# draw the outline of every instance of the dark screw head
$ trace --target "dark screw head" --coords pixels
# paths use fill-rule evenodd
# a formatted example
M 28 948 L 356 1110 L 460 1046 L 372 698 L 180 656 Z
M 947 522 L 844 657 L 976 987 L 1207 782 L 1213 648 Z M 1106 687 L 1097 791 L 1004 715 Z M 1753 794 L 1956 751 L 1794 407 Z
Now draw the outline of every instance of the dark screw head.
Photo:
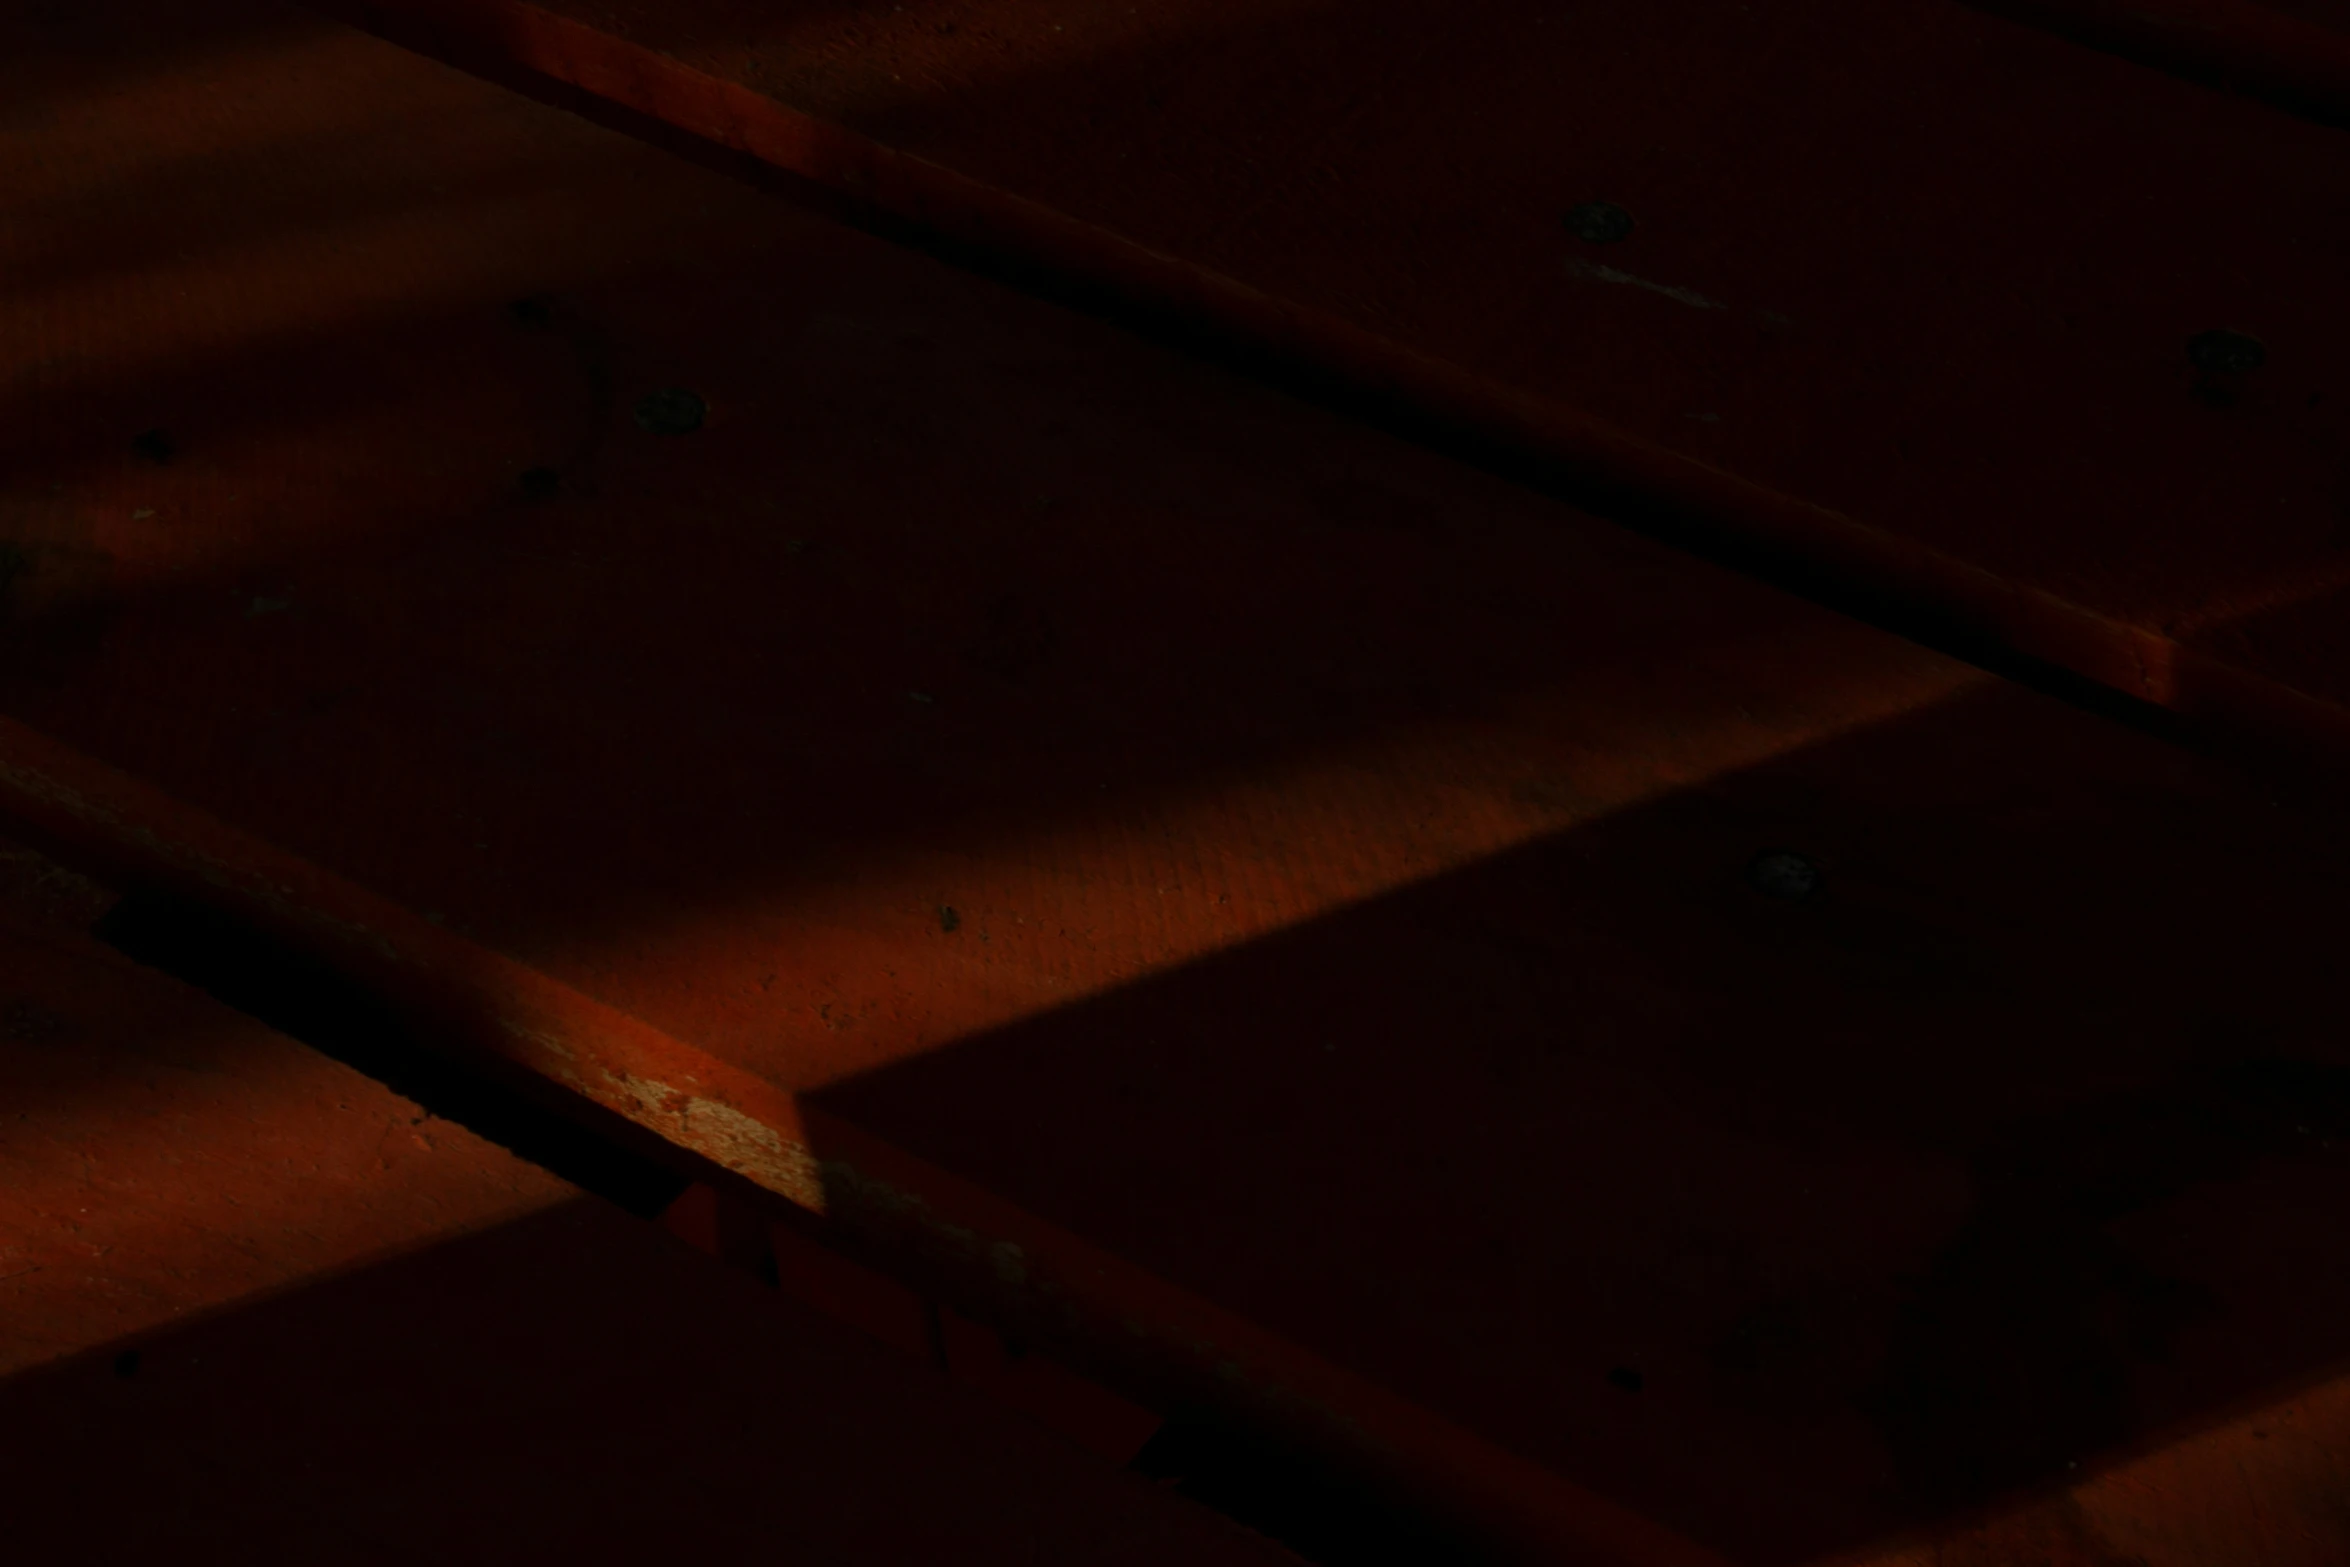
M 1634 221 L 1630 213 L 1621 206 L 1609 202 L 1595 201 L 1576 206 L 1566 216 L 1566 226 L 1576 237 L 1590 243 L 1604 244 L 1622 241 L 1633 231 Z
M 514 301 L 507 307 L 509 318 L 519 327 L 525 330 L 544 330 L 553 323 L 553 309 L 551 301 L 542 296 L 531 296 Z
M 520 489 L 525 496 L 534 499 L 543 499 L 555 495 L 560 488 L 561 481 L 558 472 L 553 468 L 541 466 L 525 470 L 519 477 Z
M 142 460 L 159 465 L 170 462 L 176 452 L 176 448 L 166 433 L 159 429 L 152 429 L 136 435 L 131 442 L 133 453 Z
M 2262 340 L 2245 333 L 2224 329 L 2215 329 L 2197 334 L 2189 340 L 2187 347 L 2190 362 L 2197 370 L 2210 374 L 2241 374 L 2261 368 L 2266 363 L 2267 349 Z
M 1748 866 L 1746 875 L 1749 886 L 1765 896 L 1788 901 L 1799 901 L 1814 895 L 1820 887 L 1822 878 L 1818 867 L 1804 856 L 1786 851 L 1769 851 L 1757 856 Z
M 141 1359 L 140 1353 L 137 1349 L 124 1350 L 116 1356 L 112 1364 L 114 1372 L 118 1377 L 127 1379 L 135 1376 L 139 1371 Z
M 635 412 L 636 421 L 646 430 L 659 435 L 681 435 L 694 432 L 703 426 L 707 410 L 704 400 L 692 391 L 675 388 L 663 388 L 649 394 L 638 403 Z
M 1611 1386 L 1623 1392 L 1634 1393 L 1641 1391 L 1645 1384 L 1644 1376 L 1638 1370 L 1625 1366 L 1617 1366 L 1609 1371 L 1606 1379 Z
M 939 921 L 942 931 L 950 934 L 959 930 L 962 922 L 958 911 L 950 906 L 942 906 L 939 910 Z

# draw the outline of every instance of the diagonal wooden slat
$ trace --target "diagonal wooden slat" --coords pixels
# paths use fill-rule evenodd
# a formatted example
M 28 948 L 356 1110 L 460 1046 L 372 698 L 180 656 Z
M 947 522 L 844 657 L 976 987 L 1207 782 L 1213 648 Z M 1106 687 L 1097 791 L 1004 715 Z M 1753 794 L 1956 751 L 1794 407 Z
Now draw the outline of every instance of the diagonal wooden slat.
M 1440 14 L 1421 6 L 1176 0 L 1107 8 L 1050 0 L 934 4 L 392 0 L 364 13 L 412 42 L 509 60 L 795 172 L 945 239 L 1028 260 L 1251 343 L 1456 434 L 1553 463 L 1565 484 L 1619 495 L 1722 549 L 1763 549 L 1904 619 L 2050 661 L 2243 738 L 2344 755 L 2350 659 L 2335 637 L 2343 561 L 2340 218 L 2327 201 L 2344 164 L 2337 132 L 1944 0 L 1757 6 L 1726 0 L 1558 8 L 1528 0 Z M 2332 35 L 2283 25 L 2281 49 L 2308 68 Z M 1582 211 L 1620 212 L 1629 227 L 1577 228 Z

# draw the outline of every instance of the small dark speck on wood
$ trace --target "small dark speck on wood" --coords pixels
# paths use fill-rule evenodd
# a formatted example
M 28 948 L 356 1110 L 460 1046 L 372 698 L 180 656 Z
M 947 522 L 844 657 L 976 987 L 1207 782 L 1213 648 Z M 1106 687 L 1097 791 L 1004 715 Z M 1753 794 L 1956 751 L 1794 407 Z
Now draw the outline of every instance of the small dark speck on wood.
M 1789 851 L 1776 850 L 1762 853 L 1749 863 L 1746 876 L 1749 886 L 1762 895 L 1786 901 L 1800 901 L 1816 895 L 1823 880 L 1818 867 L 1806 857 Z
M 2189 359 L 2194 368 L 2208 374 L 2242 374 L 2261 368 L 2267 361 L 2267 347 L 2260 339 L 2236 330 L 2215 329 L 2196 334 L 2188 343 Z
M 1632 216 L 1626 209 L 1612 202 L 1592 201 L 1575 206 L 1566 216 L 1566 226 L 1574 236 L 1588 243 L 1605 244 L 1619 242 L 1630 235 L 1635 225 Z
M 702 428 L 707 415 L 707 404 L 698 394 L 683 388 L 662 388 L 647 394 L 636 406 L 635 419 L 641 427 L 654 434 L 672 436 L 689 434 Z
M 509 318 L 519 327 L 525 330 L 543 330 L 551 326 L 553 319 L 553 302 L 542 296 L 531 296 L 512 302 L 508 307 Z

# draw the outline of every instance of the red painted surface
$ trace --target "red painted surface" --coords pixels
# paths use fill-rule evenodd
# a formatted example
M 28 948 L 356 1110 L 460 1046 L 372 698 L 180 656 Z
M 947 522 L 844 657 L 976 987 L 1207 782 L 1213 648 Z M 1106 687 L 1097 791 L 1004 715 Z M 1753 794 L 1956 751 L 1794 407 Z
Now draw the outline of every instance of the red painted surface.
M 946 1389 L 933 1372 L 864 1350 L 800 1304 L 779 1301 L 666 1246 L 643 1226 L 357 1074 L 99 946 L 86 931 L 108 894 L 37 856 L 0 848 L 0 1428 L 12 1433 L 0 1482 L 13 1551 L 40 1562 L 199 1561 L 637 1561 L 648 1548 L 808 1553 L 854 1562 L 1096 1560 L 1274 1563 L 1287 1556 Z
M 999 1412 L 673 1244 L 616 1210 L 589 1199 L 136 1343 L 135 1363 L 108 1352 L 0 1383 L 0 1422 L 12 1435 L 0 1481 L 15 1550 L 43 1563 L 170 1561 L 617 1563 L 696 1558 L 885 1564 L 1082 1562 L 1278 1564 L 1295 1558 Z
M 1176 0 L 1108 9 L 1061 0 L 810 6 L 747 0 L 539 7 L 514 0 L 394 0 L 367 13 L 426 24 L 964 239 L 1002 247 L 1195 313 L 1498 438 L 1797 554 L 1845 578 L 2220 726 L 2345 751 L 2350 652 L 2342 643 L 2344 390 L 2332 378 L 2350 340 L 2336 289 L 2347 220 L 2326 198 L 2346 168 L 2337 132 L 1940 0 L 1754 7 L 1723 0 L 1555 8 L 1532 0 L 1457 10 Z M 2271 352 L 2254 374 L 2197 372 L 2186 345 L 2211 328 L 2253 333 Z M 1628 207 L 1637 226 L 1614 245 L 1572 238 L 1564 215 L 1592 199 Z
M 0 1378 L 534 1212 L 575 1195 L 572 1187 L 357 1074 L 101 947 L 85 928 L 108 901 L 103 891 L 11 846 L 0 858 Z M 9 1484 L 20 1484 L 29 1427 L 11 1425 Z M 18 1489 L 12 1529 L 39 1512 Z
M 436 1016 L 450 1041 L 562 1085 L 847 1226 L 901 1273 L 1158 1405 L 1196 1398 L 1323 1447 L 1536 1559 L 1796 1561 L 1877 1548 L 1984 1500 L 2301 1382 L 2347 1353 L 2339 910 L 2350 830 L 2257 784 L 1247 385 L 776 206 L 668 159 L 334 28 L 157 6 L 11 35 L 11 269 L 7 519 L 18 547 L 0 782 L 18 814 L 113 866 L 227 902 Z M 1757 852 L 1785 848 L 1820 866 L 1819 898 L 1774 901 L 1743 878 Z M 707 398 L 704 429 L 662 437 L 630 417 L 661 386 Z

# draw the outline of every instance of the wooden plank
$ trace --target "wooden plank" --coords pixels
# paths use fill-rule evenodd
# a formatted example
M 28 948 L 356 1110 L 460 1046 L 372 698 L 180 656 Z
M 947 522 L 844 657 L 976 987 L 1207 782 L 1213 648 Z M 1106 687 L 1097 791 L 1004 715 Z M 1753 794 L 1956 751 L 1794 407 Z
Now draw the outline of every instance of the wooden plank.
M 15 1550 L 43 1562 L 193 1559 L 509 1562 L 522 1555 L 600 1561 L 643 1550 L 820 1553 L 846 1563 L 1073 1560 L 1280 1563 L 1287 1555 L 950 1387 L 926 1366 L 869 1349 L 806 1305 L 759 1290 L 634 1219 L 355 1072 L 99 945 L 87 929 L 112 900 L 106 890 L 16 845 L 0 845 L 0 1426 L 14 1433 L 0 1485 Z
M 99 1348 L 112 1355 L 142 1334 L 528 1215 L 573 1198 L 577 1189 L 346 1068 L 104 948 L 86 929 L 106 904 L 104 892 L 27 852 L 9 848 L 0 906 L 0 1276 L 0 1377 Z M 41 1509 L 10 1508 L 20 1520 Z
M 1106 1560 L 1272 1567 L 1296 1558 L 884 1354 L 593 1198 L 583 1198 L 370 1267 L 0 1383 L 0 1423 L 40 1439 L 13 1441 L 0 1485 L 18 1550 L 57 1564 L 159 1559 L 461 1563 L 779 1558 L 865 1564 Z
M 2350 757 L 2350 653 L 2341 646 L 2343 393 L 2332 377 L 2350 342 L 2337 294 L 2343 220 L 2316 195 L 2339 184 L 2344 155 L 2333 130 L 2157 74 L 1946 0 L 1753 7 L 1734 0 L 1572 6 L 1512 0 L 1463 15 L 1418 6 L 1165 0 L 1108 9 L 1059 0 L 912 5 L 389 0 L 364 12 L 427 46 L 486 50 L 838 189 L 943 236 L 1028 258 L 1235 334 L 1479 439 L 1560 464 L 1564 483 L 1624 495 L 1725 548 L 1761 546 L 1908 616 L 2056 663 L 2234 733 Z
M 2338 1361 L 2350 1286 L 2330 1247 L 2344 1193 L 2338 898 L 2350 851 L 2340 816 L 1273 394 L 791 211 L 687 166 L 346 32 L 252 11 L 128 10 L 72 48 L 28 44 L 8 58 L 48 129 L 12 144 L 14 295 L 0 329 L 21 350 L 7 508 L 25 560 L 0 711 L 0 782 L 20 813 L 85 852 L 236 909 L 437 1016 L 450 1039 L 570 1089 L 831 1220 L 844 1244 L 1158 1408 L 1196 1407 L 1326 1453 L 1520 1559 L 1803 1561 L 1878 1544 Z

